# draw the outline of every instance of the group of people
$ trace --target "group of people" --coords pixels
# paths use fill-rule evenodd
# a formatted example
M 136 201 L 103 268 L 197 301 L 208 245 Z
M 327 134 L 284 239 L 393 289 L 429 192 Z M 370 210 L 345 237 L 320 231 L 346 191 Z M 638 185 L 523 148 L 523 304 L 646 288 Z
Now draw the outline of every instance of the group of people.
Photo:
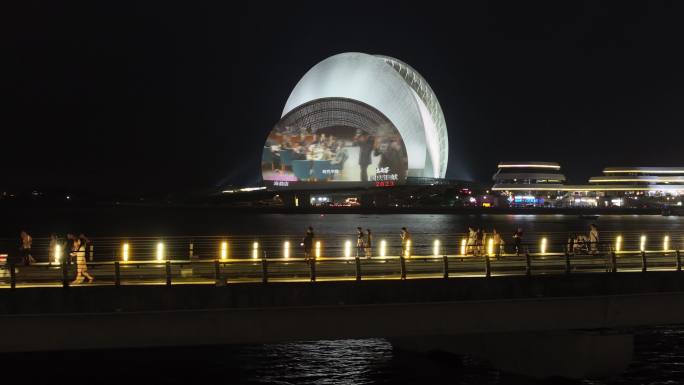
M 493 251 L 498 257 L 504 250 L 504 245 L 505 243 L 500 233 L 498 233 L 496 229 L 492 229 L 492 233 L 486 233 L 480 228 L 468 227 L 468 237 L 466 241 L 466 255 L 484 255 L 486 252 L 486 245 L 488 239 L 492 239 Z M 513 235 L 514 242 L 516 249 L 516 253 L 520 253 L 522 250 L 522 228 L 518 228 Z
M 274 168 L 281 172 L 285 172 L 285 165 L 281 156 L 284 151 L 289 151 L 291 154 L 291 160 L 330 160 L 332 169 L 342 170 L 345 162 L 349 156 L 345 148 L 345 141 L 337 138 L 330 134 L 320 133 L 322 134 L 283 132 L 279 138 L 271 137 L 267 139 L 266 147 L 271 151 Z
M 491 239 L 492 253 L 497 256 L 505 253 L 505 242 L 501 234 L 494 228 L 488 233 L 478 227 L 469 227 L 465 247 L 465 254 L 476 256 L 489 254 L 488 245 Z M 598 229 L 596 225 L 592 223 L 588 236 L 582 235 L 571 236 L 568 240 L 568 251 L 573 253 L 586 252 L 597 253 L 599 240 Z M 357 227 L 356 257 L 372 258 L 373 248 L 373 237 L 370 228 L 364 231 L 361 227 Z M 306 259 L 311 259 L 314 242 L 314 231 L 310 225 L 300 245 L 304 247 L 304 255 Z M 512 235 L 514 250 L 517 256 L 524 253 L 523 238 L 524 230 L 519 226 Z M 409 256 L 409 251 L 411 235 L 406 227 L 402 227 L 400 235 L 401 241 L 401 256 Z
M 68 233 L 65 241 L 60 240 L 57 235 L 51 233 L 48 248 L 48 254 L 49 262 L 57 262 L 57 245 L 62 250 L 63 258 L 68 256 L 71 259 L 64 259 L 63 262 L 72 262 L 76 264 L 76 276 L 72 284 L 78 284 L 83 282 L 87 278 L 89 282 L 93 282 L 94 278 L 88 272 L 86 257 L 93 258 L 89 255 L 92 241 L 82 233 L 78 236 Z M 28 266 L 36 262 L 32 252 L 33 238 L 24 230 L 20 231 L 19 260 L 10 260 L 9 263 L 20 264 Z
M 357 227 L 357 248 L 356 257 L 364 256 L 367 258 L 371 258 L 372 254 L 372 234 L 370 229 L 366 229 L 365 234 L 361 227 Z
M 364 181 L 383 180 L 393 180 L 400 181 L 406 179 L 407 157 L 400 136 L 382 131 L 371 134 L 358 128 L 355 133 L 345 132 L 326 132 L 314 132 L 309 128 L 284 127 L 274 130 L 267 139 L 262 169 L 275 173 L 271 176 L 276 180 L 283 178 L 294 173 L 290 162 L 298 160 L 330 161 L 329 166 L 325 171 L 330 180 Z M 373 157 L 379 157 L 376 167 L 375 176 L 368 174 L 369 166 L 375 163 Z M 350 162 L 346 161 L 352 157 L 358 164 L 359 170 Z
M 585 253 L 598 254 L 599 239 L 599 235 L 598 228 L 595 224 L 590 224 L 590 230 L 588 236 L 583 234 L 576 234 L 572 235 L 568 238 L 567 247 L 567 252 L 572 254 Z
M 357 227 L 357 232 L 356 257 L 372 258 L 372 248 L 373 240 L 372 233 L 370 229 L 363 230 L 361 227 Z M 304 256 L 307 260 L 312 259 L 312 254 L 314 243 L 314 231 L 312 226 L 309 226 L 300 245 L 304 250 Z M 410 243 L 411 236 L 406 227 L 402 227 L 400 234 L 402 255 L 407 255 L 407 250 Z

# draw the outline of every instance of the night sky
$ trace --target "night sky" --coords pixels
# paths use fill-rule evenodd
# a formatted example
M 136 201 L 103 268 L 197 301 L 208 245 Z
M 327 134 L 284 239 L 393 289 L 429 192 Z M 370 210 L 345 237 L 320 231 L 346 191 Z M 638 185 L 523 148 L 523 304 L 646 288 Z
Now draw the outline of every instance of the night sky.
M 607 165 L 684 166 L 684 2 L 640 2 L 639 6 L 596 2 L 524 2 L 464 2 L 448 6 L 443 2 L 323 2 L 252 2 L 238 6 L 234 2 L 199 3 L 86 2 L 69 5 L 30 1 L 5 14 L 5 36 L 3 88 L 9 91 L 9 109 L 3 114 L 0 189 L 66 189 L 115 192 L 177 192 L 213 189 L 222 184 L 253 184 L 259 180 L 261 148 L 268 132 L 278 120 L 290 91 L 309 68 L 330 55 L 350 51 L 388 55 L 406 62 L 423 75 L 436 93 L 446 117 L 450 146 L 448 177 L 489 181 L 499 160 L 560 161 L 571 183 L 584 183 Z

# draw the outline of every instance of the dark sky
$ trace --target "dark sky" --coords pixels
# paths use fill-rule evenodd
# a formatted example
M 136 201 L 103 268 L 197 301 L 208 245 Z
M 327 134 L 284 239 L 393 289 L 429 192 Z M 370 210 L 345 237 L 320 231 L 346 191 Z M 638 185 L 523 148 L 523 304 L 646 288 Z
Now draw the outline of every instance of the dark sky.
M 184 191 L 213 188 L 220 183 L 252 183 L 258 180 L 260 152 L 267 133 L 278 120 L 289 93 L 306 70 L 332 54 L 349 51 L 388 55 L 409 63 L 427 79 L 440 101 L 449 131 L 450 151 L 448 177 L 489 180 L 499 160 L 560 161 L 571 182 L 582 183 L 608 165 L 684 165 L 684 2 L 641 2 L 637 5 L 595 2 L 522 2 L 489 3 L 474 1 L 447 6 L 444 2 L 353 2 L 249 2 L 249 6 L 230 2 L 200 3 L 85 2 L 71 5 L 29 1 L 7 15 L 3 61 L 10 64 L 3 75 L 3 88 L 9 91 L 9 109 L 3 114 L 0 189 L 73 189 L 146 192 Z

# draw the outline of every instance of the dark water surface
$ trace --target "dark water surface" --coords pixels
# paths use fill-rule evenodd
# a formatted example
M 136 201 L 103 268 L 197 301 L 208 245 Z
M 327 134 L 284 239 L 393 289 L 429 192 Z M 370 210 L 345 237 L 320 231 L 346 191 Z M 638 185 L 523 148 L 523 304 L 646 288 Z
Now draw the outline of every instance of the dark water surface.
M 357 226 L 372 228 L 377 234 L 386 233 L 391 234 L 398 233 L 401 226 L 406 226 L 415 233 L 465 233 L 468 226 L 479 226 L 488 230 L 495 227 L 504 233 L 513 232 L 515 226 L 521 226 L 528 232 L 551 232 L 586 231 L 589 223 L 595 222 L 605 231 L 681 230 L 684 223 L 684 217 L 652 215 L 601 215 L 597 221 L 581 219 L 576 215 L 550 214 L 535 215 L 491 214 L 468 215 L 460 214 L 272 214 L 237 212 L 225 209 L 138 208 L 57 209 L 43 208 L 17 210 L 3 210 L 0 225 L 0 237 L 14 237 L 22 227 L 39 236 L 44 236 L 50 233 L 83 232 L 92 236 L 141 236 L 218 235 L 230 234 L 243 235 L 301 235 L 306 226 L 312 225 L 320 234 L 353 234 Z
M 636 332 L 634 360 L 626 372 L 609 379 L 562 380 L 556 379 L 541 381 L 502 373 L 488 366 L 486 362 L 477 359 L 446 354 L 418 355 L 394 352 L 389 342 L 383 339 L 325 341 L 249 346 L 174 348 L 43 353 L 33 354 L 7 354 L 2 356 L 5 372 L 22 373 L 20 377 L 10 383 L 52 384 L 67 381 L 78 383 L 111 384 L 143 383 L 148 384 L 373 384 L 440 384 L 473 385 L 526 384 L 657 385 L 684 384 L 684 327 L 643 329 Z
M 602 215 L 596 220 L 581 219 L 576 215 L 546 214 L 542 215 L 526 215 L 486 214 L 474 215 L 452 214 L 267 214 L 236 212 L 224 209 L 136 208 L 101 208 L 97 209 L 31 209 L 6 212 L 0 222 L 0 238 L 10 241 L 17 239 L 20 229 L 27 229 L 38 243 L 33 246 L 40 246 L 40 237 L 46 237 L 52 232 L 63 235 L 67 232 L 84 233 L 91 237 L 165 237 L 226 236 L 238 252 L 240 241 L 245 248 L 241 252 L 249 255 L 252 242 L 257 240 L 264 246 L 270 241 L 276 249 L 286 240 L 299 240 L 308 226 L 313 226 L 317 237 L 325 242 L 326 247 L 341 247 L 344 240 L 354 240 L 357 226 L 372 229 L 376 240 L 385 239 L 390 247 L 398 245 L 400 228 L 406 225 L 413 235 L 414 245 L 425 245 L 427 250 L 434 239 L 439 239 L 451 254 L 455 254 L 459 244 L 469 226 L 481 227 L 487 232 L 496 229 L 504 235 L 504 239 L 510 246 L 512 232 L 519 226 L 525 230 L 525 242 L 536 244 L 542 236 L 548 238 L 550 251 L 561 251 L 557 245 L 565 244 L 569 234 L 588 233 L 590 222 L 598 225 L 602 241 L 612 242 L 618 234 L 623 235 L 623 250 L 637 249 L 640 235 L 648 233 L 647 250 L 661 250 L 664 235 L 669 235 L 671 248 L 684 248 L 684 217 L 652 215 Z M 210 251 L 214 252 L 216 245 L 211 242 Z

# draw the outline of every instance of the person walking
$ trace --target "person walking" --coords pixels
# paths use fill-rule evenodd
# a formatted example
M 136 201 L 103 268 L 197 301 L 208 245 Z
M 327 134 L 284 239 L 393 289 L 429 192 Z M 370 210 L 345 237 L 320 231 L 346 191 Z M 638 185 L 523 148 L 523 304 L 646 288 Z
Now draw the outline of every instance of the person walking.
M 92 241 L 88 238 L 84 235 L 86 234 L 81 233 L 78 238 L 82 241 L 81 242 L 85 249 L 85 254 L 87 262 L 88 261 L 93 261 L 93 256 L 91 252 Z
M 26 231 L 22 230 L 20 233 L 20 255 L 23 265 L 28 266 L 35 261 L 31 253 L 32 249 L 32 238 Z
M 362 228 L 361 227 L 357 227 L 357 234 L 356 253 L 356 257 L 361 257 L 364 253 L 364 233 Z
M 372 255 L 372 239 L 371 230 L 367 228 L 364 243 L 365 258 L 370 259 Z
M 475 247 L 477 255 L 483 255 L 484 235 L 483 231 L 481 228 L 477 228 L 476 233 L 476 238 Z
M 567 241 L 566 250 L 568 254 L 570 254 L 574 253 L 575 243 L 575 236 L 572 234 L 571 233 L 568 237 Z
M 467 247 L 466 251 L 467 250 L 466 254 L 473 255 L 475 255 L 475 247 L 477 238 L 477 234 L 476 230 L 472 227 L 468 227 L 468 237 L 466 245 Z
M 589 240 L 590 246 L 590 250 L 591 254 L 597 254 L 598 252 L 599 235 L 598 230 L 596 224 L 591 224 L 590 227 Z
M 401 239 L 401 256 L 407 257 L 411 257 L 408 253 L 411 251 L 409 250 L 410 244 L 411 236 L 409 232 L 406 227 L 402 227 L 400 235 Z
M 76 273 L 76 277 L 72 284 L 79 284 L 83 282 L 84 278 L 88 279 L 89 283 L 93 283 L 94 279 L 87 271 L 87 265 L 85 255 L 85 247 L 82 243 L 80 239 L 75 239 L 73 244 L 73 248 L 71 254 L 76 260 L 76 264 L 77 268 Z
M 493 248 L 496 257 L 499 257 L 504 251 L 504 241 L 500 233 L 499 234 L 495 228 L 494 228 L 491 235 Z
M 515 231 L 513 235 L 514 243 L 515 245 L 516 255 L 521 255 L 519 254 L 523 251 L 522 248 L 523 229 L 519 226 L 516 231 Z
M 302 241 L 302 245 L 304 249 L 304 258 L 308 261 L 311 257 L 311 253 L 313 246 L 314 231 L 312 226 L 309 226 Z
M 72 251 L 74 247 L 74 243 L 76 239 L 75 235 L 71 233 L 67 233 L 66 236 L 66 241 L 64 247 L 64 251 L 69 253 L 64 260 L 65 263 L 74 263 L 75 261 L 74 257 L 72 255 L 71 251 Z

